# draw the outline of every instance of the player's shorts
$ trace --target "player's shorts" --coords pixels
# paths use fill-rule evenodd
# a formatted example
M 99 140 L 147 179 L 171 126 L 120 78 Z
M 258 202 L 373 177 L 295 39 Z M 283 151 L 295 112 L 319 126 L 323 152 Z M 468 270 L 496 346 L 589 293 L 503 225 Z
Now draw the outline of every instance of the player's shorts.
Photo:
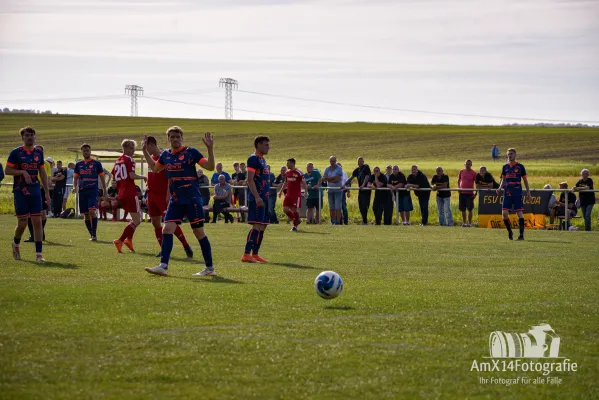
M 181 224 L 184 217 L 186 217 L 190 224 L 199 223 L 203 223 L 205 219 L 203 204 L 201 197 L 202 196 L 193 197 L 185 200 L 188 202 L 183 204 L 172 198 L 169 202 L 164 219 L 165 223 L 170 222 L 174 222 L 178 224 Z
M 301 208 L 302 201 L 302 197 L 301 194 L 297 195 L 293 195 L 292 198 L 289 194 L 285 196 L 283 203 L 283 207 L 296 208 Z
M 522 198 L 522 193 L 517 194 L 513 194 L 506 191 L 504 194 L 502 205 L 502 210 L 512 210 L 516 212 L 524 210 Z
M 78 195 L 79 205 L 79 212 L 82 214 L 88 214 L 90 210 L 96 210 L 97 206 L 98 194 L 96 190 L 90 189 L 85 189 L 80 191 Z
M 36 193 L 30 193 L 17 188 L 14 192 L 14 200 L 15 210 L 17 218 L 22 218 L 24 217 L 42 215 L 43 213 L 42 208 L 42 203 L 45 203 L 45 197 L 42 197 L 40 192 Z
M 127 212 L 132 213 L 139 213 L 140 211 L 140 206 L 138 197 L 134 196 L 130 196 L 126 197 L 118 197 L 119 207 L 122 209 Z
M 318 208 L 322 209 L 323 207 L 323 200 L 324 199 L 320 198 L 320 208 L 319 205 L 319 199 L 317 198 L 308 198 L 306 202 L 307 208 L 308 209 Z
M 261 199 L 265 202 L 263 207 L 258 207 L 255 200 L 248 200 L 248 218 L 247 220 L 248 224 L 255 224 L 268 225 L 270 221 L 267 208 L 268 208 L 268 200 Z
M 148 213 L 150 217 L 157 217 L 161 216 L 166 212 L 168 205 L 165 194 L 155 194 L 149 191 L 147 200 L 148 208 Z
M 460 193 L 459 196 L 459 211 L 463 211 L 467 210 L 472 211 L 474 207 L 474 195 L 472 194 L 468 194 Z

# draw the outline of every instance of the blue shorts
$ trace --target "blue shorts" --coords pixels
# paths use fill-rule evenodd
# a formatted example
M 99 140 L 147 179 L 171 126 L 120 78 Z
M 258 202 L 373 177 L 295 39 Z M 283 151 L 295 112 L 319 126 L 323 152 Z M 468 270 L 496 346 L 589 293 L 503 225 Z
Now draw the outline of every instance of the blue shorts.
M 398 199 L 398 208 L 399 212 L 409 212 L 413 211 L 413 206 L 410 194 L 405 196 L 399 196 Z
M 170 199 L 163 222 L 173 222 L 180 224 L 185 216 L 190 223 L 190 224 L 201 223 L 205 222 L 205 217 L 201 195 L 197 195 L 199 196 L 186 199 L 186 204 L 182 204 L 178 201 L 172 198 Z
M 341 210 L 342 208 L 342 203 L 344 192 L 340 190 L 331 190 L 327 192 L 328 196 L 329 208 L 331 210 Z
M 268 213 L 267 207 L 268 203 L 268 200 L 261 199 L 265 202 L 263 207 L 258 207 L 255 200 L 248 200 L 248 218 L 247 220 L 248 224 L 255 224 L 268 225 L 270 220 Z
M 14 199 L 15 211 L 18 218 L 31 216 L 42 215 L 42 205 L 43 201 L 42 199 L 41 192 L 39 191 L 31 193 L 26 190 L 20 188 L 16 188 L 14 192 Z
M 84 189 L 78 193 L 79 212 L 82 214 L 88 214 L 90 210 L 96 210 L 97 208 L 98 191 L 95 189 Z
M 512 210 L 516 212 L 524 210 L 522 198 L 522 193 L 515 194 L 505 191 L 502 204 L 502 210 Z

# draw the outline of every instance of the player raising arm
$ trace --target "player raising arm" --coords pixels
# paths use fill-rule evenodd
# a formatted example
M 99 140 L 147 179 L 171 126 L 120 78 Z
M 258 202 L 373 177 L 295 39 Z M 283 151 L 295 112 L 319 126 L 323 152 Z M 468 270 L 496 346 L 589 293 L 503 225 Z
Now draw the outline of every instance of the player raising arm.
M 171 148 L 162 152 L 157 162 L 154 160 L 148 150 L 148 137 L 144 137 L 142 144 L 143 153 L 150 170 L 157 173 L 166 168 L 166 176 L 170 183 L 170 190 L 171 196 L 167 207 L 162 234 L 161 259 L 159 266 L 144 269 L 149 273 L 164 276 L 168 276 L 168 265 L 173 245 L 173 234 L 185 216 L 188 219 L 194 234 L 199 242 L 205 263 L 205 269 L 193 275 L 199 276 L 210 275 L 216 275 L 213 264 L 211 246 L 203 228 L 205 220 L 202 199 L 197 179 L 196 163 L 206 170 L 213 170 L 215 165 L 213 146 L 214 140 L 212 133 L 205 133 L 203 141 L 208 151 L 208 158 L 204 157 L 197 149 L 183 146 L 183 130 L 176 125 L 167 130 L 166 134 Z
M 521 182 L 524 181 L 527 192 L 527 199 L 529 203 L 532 202 L 532 198 L 529 187 L 526 170 L 523 165 L 516 161 L 516 151 L 513 147 L 507 150 L 508 163 L 503 166 L 499 187 L 496 192 L 499 194 L 504 190 L 502 209 L 502 217 L 508 233 L 508 239 L 513 241 L 513 235 L 509 218 L 509 212 L 512 208 L 517 213 L 519 224 L 519 236 L 517 240 L 524 240 L 524 223 L 523 212 L 524 208 L 522 198 L 522 187 Z
M 36 141 L 36 131 L 31 127 L 25 127 L 20 130 L 23 145 L 12 150 L 6 163 L 5 174 L 14 176 L 13 189 L 15 212 L 18 220 L 12 244 L 13 258 L 20 261 L 20 244 L 21 238 L 30 217 L 32 222 L 37 262 L 45 262 L 42 253 L 42 201 L 49 205 L 50 201 L 47 174 L 45 170 L 43 152 L 33 147 Z M 45 200 L 41 198 L 40 180 L 45 192 Z

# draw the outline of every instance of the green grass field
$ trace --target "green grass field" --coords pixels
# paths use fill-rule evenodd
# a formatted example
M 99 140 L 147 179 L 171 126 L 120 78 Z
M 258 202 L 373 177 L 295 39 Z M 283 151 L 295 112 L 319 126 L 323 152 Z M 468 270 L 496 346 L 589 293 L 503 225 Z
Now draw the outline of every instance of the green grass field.
M 226 171 L 232 171 L 232 162 L 246 160 L 253 149 L 253 138 L 260 133 L 271 136 L 271 151 L 266 159 L 276 173 L 288 157 L 296 157 L 299 169 L 304 169 L 307 162 L 312 161 L 322 172 L 328 164 L 329 155 L 336 155 L 346 171 L 354 170 L 357 156 L 364 156 L 370 167 L 398 164 L 403 172 L 407 172 L 412 164 L 417 164 L 430 180 L 437 165 L 443 166 L 450 178 L 452 187 L 456 187 L 458 172 L 467 158 L 473 159 L 475 169 L 484 164 L 498 180 L 502 163 L 490 161 L 491 144 L 497 144 L 503 153 L 508 147 L 517 147 L 520 161 L 527 167 L 532 188 L 542 188 L 547 182 L 556 188 L 559 182 L 566 181 L 572 186 L 577 182 L 581 168 L 589 168 L 592 177 L 599 176 L 599 129 L 520 127 L 381 124 L 365 123 L 324 123 L 302 122 L 206 120 L 63 115 L 10 114 L 2 113 L 0 117 L 0 158 L 4 163 L 10 150 L 20 144 L 19 129 L 26 125 L 34 126 L 38 132 L 38 141 L 45 146 L 45 155 L 64 162 L 74 161 L 74 154 L 65 150 L 87 142 L 97 149 L 118 149 L 123 138 L 132 138 L 140 141 L 144 134 L 152 134 L 163 138 L 162 146 L 167 146 L 164 132 L 169 126 L 179 124 L 185 131 L 185 143 L 202 149 L 201 134 L 207 130 L 216 134 L 216 160 L 224 163 Z M 0 213 L 13 213 L 12 196 L 8 188 L 0 188 Z M 355 195 L 348 203 L 350 216 L 354 222 L 360 221 Z M 436 223 L 437 215 L 433 197 L 430 221 Z M 454 216 L 457 212 L 457 196 L 453 196 Z M 417 206 L 412 218 L 419 219 Z M 582 220 L 575 220 L 575 225 L 583 227 Z M 595 222 L 597 216 L 597 206 L 592 216 Z
M 46 265 L 35 265 L 32 244 L 22 243 L 23 262 L 13 261 L 9 250 L 15 218 L 0 215 L 0 399 L 59 398 L 200 398 L 328 398 L 332 399 L 427 398 L 597 398 L 599 373 L 599 273 L 596 266 L 599 255 L 596 232 L 528 231 L 526 242 L 508 242 L 502 230 L 451 229 L 437 227 L 301 226 L 301 232 L 293 235 L 286 224 L 269 227 L 260 253 L 271 261 L 265 265 L 242 265 L 239 261 L 248 228 L 244 224 L 207 226 L 212 245 L 218 277 L 197 278 L 190 276 L 203 267 L 197 241 L 195 261 L 187 261 L 179 243 L 175 243 L 169 278 L 150 276 L 142 268 L 155 265 L 157 248 L 150 223 L 142 224 L 135 234 L 136 253 L 116 254 L 111 243 L 125 225 L 121 223 L 100 222 L 98 243 L 89 243 L 82 220 L 49 220 L 47 228 Z M 543 376 L 537 372 L 470 372 L 473 360 L 486 361 L 489 334 L 494 331 L 523 332 L 539 322 L 549 322 L 561 338 L 560 355 L 578 364 L 578 372 L 550 374 L 563 380 L 561 384 L 517 385 L 480 384 L 479 377 L 511 378 Z M 326 301 L 314 294 L 313 280 L 320 271 L 334 269 L 344 278 L 345 288 L 340 298 Z

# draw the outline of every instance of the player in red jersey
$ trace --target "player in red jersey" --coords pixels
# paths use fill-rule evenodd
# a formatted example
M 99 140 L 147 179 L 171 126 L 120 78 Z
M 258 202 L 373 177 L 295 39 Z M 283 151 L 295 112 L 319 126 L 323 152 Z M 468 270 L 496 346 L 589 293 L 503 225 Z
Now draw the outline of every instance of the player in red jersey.
M 137 226 L 141 223 L 140 207 L 137 190 L 135 183 L 135 179 L 144 179 L 147 183 L 147 177 L 139 175 L 135 173 L 135 162 L 133 158 L 137 144 L 134 140 L 124 139 L 121 144 L 123 155 L 116 161 L 112 171 L 113 179 L 117 182 L 118 196 L 118 202 L 123 210 L 130 213 L 132 220 L 125 228 L 119 238 L 114 240 L 113 242 L 118 252 L 122 254 L 122 247 L 124 243 L 132 253 L 134 251 L 132 239 Z
M 286 192 L 283 204 L 283 209 L 287 216 L 293 220 L 293 226 L 291 230 L 297 232 L 297 226 L 301 223 L 298 210 L 301 206 L 302 196 L 301 190 L 303 189 L 305 194 L 307 195 L 307 185 L 305 181 L 303 173 L 295 167 L 296 161 L 293 157 L 287 160 L 287 171 L 285 174 L 285 181 L 278 195 L 280 199 L 286 188 Z
M 162 246 L 162 226 L 161 221 L 170 200 L 170 193 L 168 189 L 169 182 L 166 174 L 166 170 L 164 169 L 158 172 L 149 171 L 148 176 L 148 213 L 150 217 L 159 246 Z M 156 138 L 152 136 L 148 136 L 146 140 L 146 147 L 152 158 L 156 162 L 159 160 L 161 152 L 157 144 Z M 191 247 L 188 243 L 181 227 L 177 224 L 174 234 L 181 242 L 188 258 L 193 258 L 193 251 Z M 157 257 L 161 256 L 160 252 Z

